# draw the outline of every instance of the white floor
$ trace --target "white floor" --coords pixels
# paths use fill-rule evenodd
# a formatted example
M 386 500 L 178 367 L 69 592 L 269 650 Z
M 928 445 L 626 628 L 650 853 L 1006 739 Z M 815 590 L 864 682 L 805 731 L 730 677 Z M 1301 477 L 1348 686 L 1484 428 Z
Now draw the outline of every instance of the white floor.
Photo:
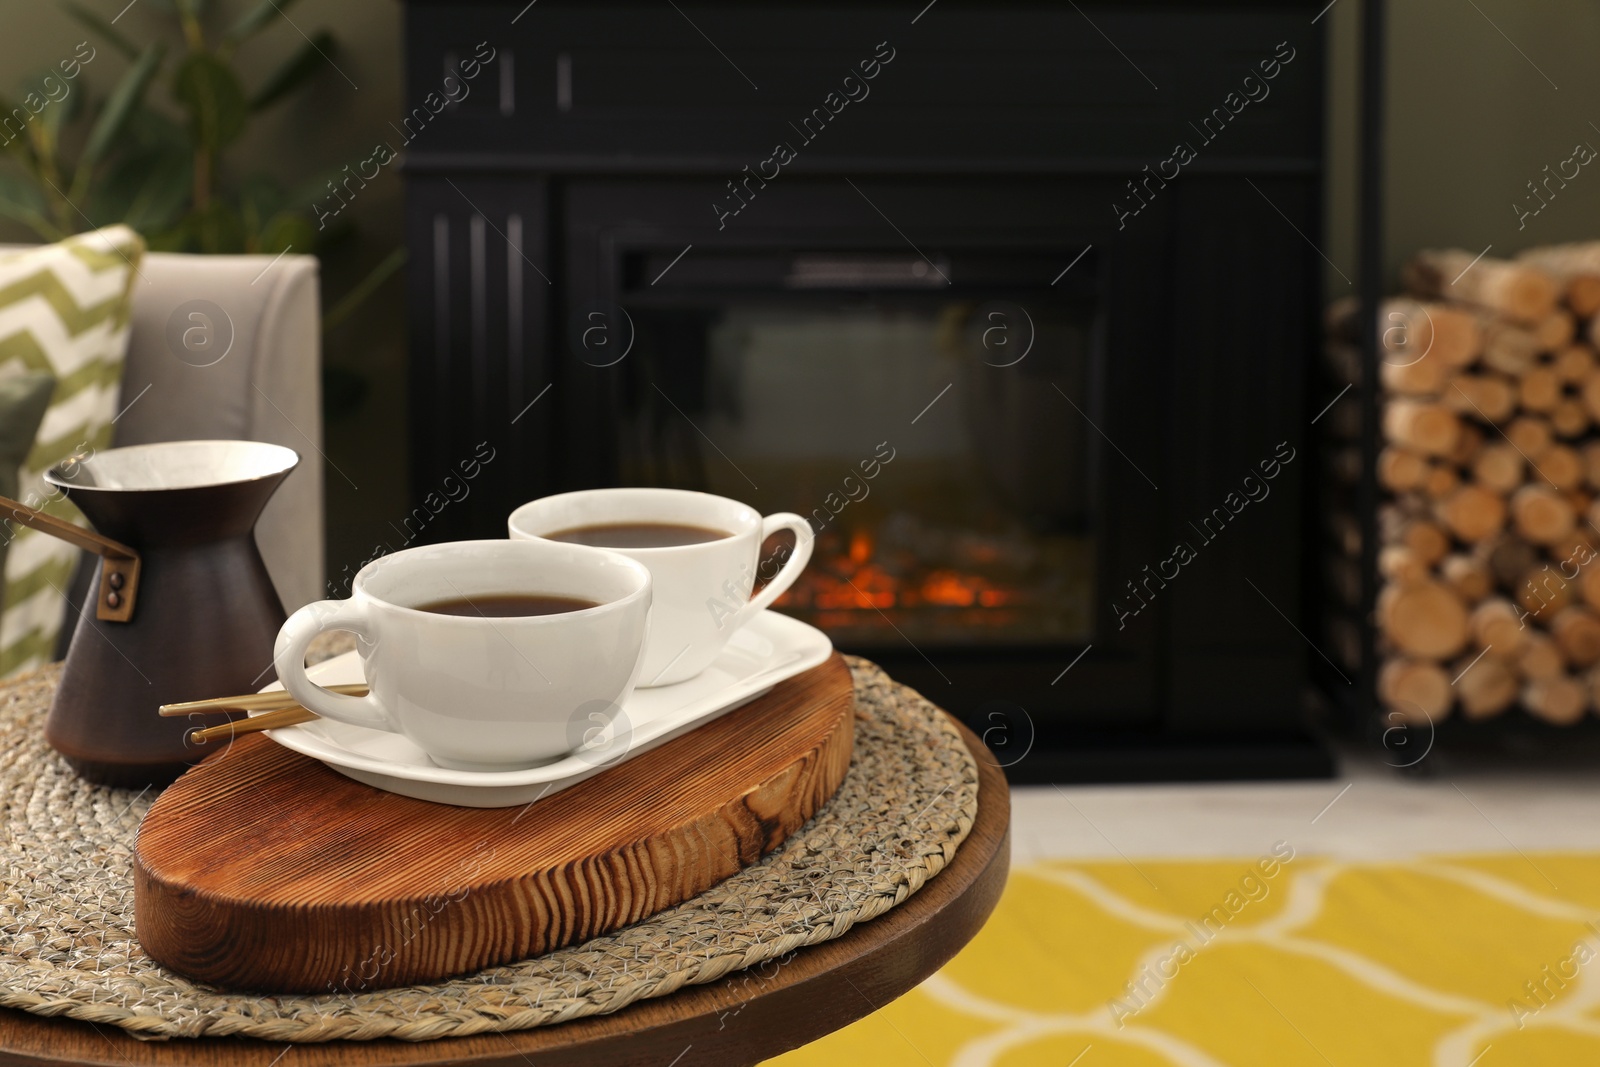
M 1276 841 L 1288 841 L 1300 855 L 1321 854 L 1350 859 L 1388 859 L 1420 854 L 1480 851 L 1600 849 L 1600 760 L 1591 749 L 1530 758 L 1500 757 L 1440 761 L 1431 777 L 1408 776 L 1384 764 L 1378 753 L 1351 750 L 1343 754 L 1339 779 L 1307 782 L 1091 786 L 1017 786 L 1012 789 L 1013 864 L 1056 858 L 1254 857 L 1266 853 Z

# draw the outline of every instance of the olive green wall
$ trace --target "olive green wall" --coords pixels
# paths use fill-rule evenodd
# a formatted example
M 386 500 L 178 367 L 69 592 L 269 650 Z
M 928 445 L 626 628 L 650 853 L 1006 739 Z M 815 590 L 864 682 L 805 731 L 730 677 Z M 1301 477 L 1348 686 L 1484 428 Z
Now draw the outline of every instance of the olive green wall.
M 1503 0 L 1390 0 L 1388 17 L 1386 181 L 1386 259 L 1391 285 L 1404 258 L 1419 247 L 1462 247 L 1476 254 L 1492 244 L 1491 256 L 1508 255 L 1529 246 L 1600 237 L 1600 168 L 1585 167 L 1555 195 L 1539 213 L 1520 222 L 1512 204 L 1537 208 L 1526 186 L 1571 157 L 1577 143 L 1600 147 L 1600 68 L 1593 56 L 1600 39 L 1600 7 L 1580 0 L 1550 0 L 1539 5 Z M 1329 132 L 1335 163 L 1330 187 L 1326 252 L 1348 276 L 1355 279 L 1353 144 L 1358 15 L 1354 0 L 1339 0 L 1327 16 L 1331 22 L 1333 111 Z M 1349 291 L 1335 275 L 1327 292 Z

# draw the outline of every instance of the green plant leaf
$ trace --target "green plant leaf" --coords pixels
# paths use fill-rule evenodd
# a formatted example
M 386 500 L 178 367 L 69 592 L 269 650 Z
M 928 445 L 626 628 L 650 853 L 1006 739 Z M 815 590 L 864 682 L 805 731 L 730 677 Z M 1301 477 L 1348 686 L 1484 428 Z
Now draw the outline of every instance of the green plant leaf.
M 112 156 L 119 156 L 127 153 L 140 154 L 155 152 L 175 152 L 192 158 L 193 146 L 184 123 L 150 107 L 145 107 L 136 110 L 130 117 Z
M 34 154 L 34 144 L 27 134 L 27 123 L 15 117 L 17 105 L 0 95 L 0 147 L 30 173 L 38 173 L 38 158 Z M 25 106 L 21 113 L 27 115 L 27 110 Z
M 148 252 L 168 252 L 177 253 L 194 251 L 188 244 L 187 232 L 181 223 L 167 229 L 148 232 L 142 234 L 145 238 Z
M 129 119 L 116 145 L 108 152 L 105 162 L 92 172 L 81 167 L 78 174 L 83 176 L 83 194 L 89 203 L 84 210 L 97 220 L 126 222 L 147 236 L 171 228 L 187 209 L 192 197 L 193 147 L 182 125 L 147 107 L 136 110 Z
M 25 84 L 27 92 L 36 94 L 45 104 L 37 117 L 44 126 L 53 145 L 59 143 L 61 131 L 75 116 L 85 90 L 76 86 L 57 71 L 50 70 L 29 78 Z M 62 95 L 53 98 L 46 89 L 46 82 L 53 79 Z
M 86 86 L 72 88 L 66 97 L 60 102 L 64 107 L 62 126 L 69 125 L 77 120 L 84 114 L 88 91 Z
M 342 169 L 330 167 L 302 180 L 288 189 L 286 198 L 288 202 L 310 206 L 318 201 L 329 201 L 334 208 L 340 205 L 329 188 L 329 184 L 344 176 Z
M 310 253 L 316 242 L 316 231 L 304 214 L 284 212 L 270 218 L 261 229 L 258 242 L 259 251 L 266 254 L 277 254 L 290 248 L 301 255 Z
M 0 147 L 16 156 L 31 168 L 34 158 L 33 150 L 28 128 L 32 116 L 27 108 L 4 97 L 0 97 Z
M 243 88 L 231 67 L 206 52 L 192 52 L 180 64 L 175 75 L 174 95 L 189 111 L 191 136 L 199 147 L 215 153 L 237 138 L 244 130 L 248 117 L 248 105 Z
M 294 0 L 261 0 L 258 4 L 245 13 L 224 35 L 224 40 L 230 44 L 240 43 L 261 30 L 291 5 Z
M 280 183 L 266 174 L 256 173 L 248 176 L 239 183 L 238 196 L 242 215 L 246 218 L 246 229 L 253 235 L 258 236 L 268 220 L 289 208 L 288 198 Z
M 42 190 L 28 177 L 11 170 L 0 170 L 0 215 L 25 224 L 41 236 L 51 240 L 59 239 L 61 235 L 48 219 L 50 208 Z
M 192 154 L 181 140 L 177 143 L 139 145 L 130 151 L 118 153 L 96 186 L 91 204 L 93 217 L 104 221 L 119 220 L 146 234 L 171 228 L 188 205 L 192 192 L 191 181 Z
M 193 150 L 183 123 L 152 108 L 144 108 L 137 111 L 130 120 L 127 131 L 128 138 L 140 147 L 157 146 L 178 148 L 187 151 Z
M 204 210 L 192 210 L 172 229 L 160 235 L 162 250 L 214 254 L 243 252 L 244 240 L 241 221 L 233 206 L 219 199 L 212 201 Z
M 175 0 L 175 5 L 179 14 L 190 18 L 198 19 L 201 17 L 204 5 L 204 0 Z
M 319 31 L 266 79 L 249 103 L 252 110 L 264 109 L 291 93 L 308 81 L 327 63 L 338 50 L 337 42 L 328 31 Z
M 157 231 L 169 227 L 180 217 L 188 202 L 190 190 L 185 167 L 163 170 L 151 170 L 124 214 L 123 221 L 141 233 Z
M 146 48 L 140 57 L 121 79 L 108 98 L 89 135 L 79 161 L 79 167 L 92 167 L 98 163 L 119 138 L 130 117 L 139 107 L 146 89 L 159 68 L 165 54 L 165 44 L 157 43 Z
M 65 0 L 61 5 L 67 13 L 128 59 L 135 59 L 140 53 L 136 45 L 97 13 L 71 0 Z
M 330 243 L 347 229 L 352 216 L 344 210 L 348 205 L 350 192 L 342 183 L 348 176 L 343 169 L 330 168 L 302 181 L 287 190 L 286 204 L 300 207 L 317 232 L 316 249 L 319 254 L 327 252 L 331 247 Z

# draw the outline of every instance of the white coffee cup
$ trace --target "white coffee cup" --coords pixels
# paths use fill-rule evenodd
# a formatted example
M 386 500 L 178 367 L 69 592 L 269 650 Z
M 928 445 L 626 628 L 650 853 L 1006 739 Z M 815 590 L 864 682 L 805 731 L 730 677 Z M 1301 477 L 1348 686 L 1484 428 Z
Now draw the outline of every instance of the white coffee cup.
M 609 548 L 648 566 L 654 580 L 653 609 L 638 686 L 669 685 L 692 678 L 709 666 L 737 630 L 782 594 L 800 575 L 813 552 L 813 534 L 805 518 L 789 512 L 765 516 L 738 501 L 699 492 L 650 488 L 614 488 L 572 492 L 541 498 L 517 508 L 508 519 L 512 539 L 539 538 L 580 527 L 638 523 L 683 524 L 727 532 L 722 539 L 678 546 Z M 763 539 L 784 528 L 793 531 L 797 540 L 792 554 L 756 597 L 751 597 Z
M 523 769 L 567 754 L 591 738 L 595 723 L 614 717 L 638 680 L 652 597 L 649 570 L 625 556 L 596 548 L 545 541 L 488 540 L 444 543 L 396 552 L 368 564 L 355 576 L 350 599 L 320 601 L 301 608 L 286 621 L 276 642 L 275 663 L 280 682 L 303 706 L 328 719 L 407 735 L 440 767 L 492 771 Z M 360 698 L 331 692 L 308 679 L 303 660 L 312 638 L 329 629 L 355 632 L 370 693 Z M 512 617 L 445 614 L 418 609 L 423 605 L 515 594 L 568 597 L 597 602 L 597 606 L 554 614 Z

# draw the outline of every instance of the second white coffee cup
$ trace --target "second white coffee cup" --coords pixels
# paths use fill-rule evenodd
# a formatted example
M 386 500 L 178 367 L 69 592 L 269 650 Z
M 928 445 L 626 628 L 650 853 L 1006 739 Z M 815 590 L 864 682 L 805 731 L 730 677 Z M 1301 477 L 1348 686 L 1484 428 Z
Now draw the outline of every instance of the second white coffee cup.
M 702 528 L 724 535 L 697 543 L 652 547 L 606 547 L 646 565 L 653 578 L 653 607 L 638 686 L 672 685 L 702 673 L 741 627 L 780 596 L 799 576 L 812 555 L 813 535 L 807 520 L 794 513 L 778 513 L 763 517 L 758 511 L 735 500 L 700 492 L 653 488 L 609 488 L 552 495 L 521 506 L 508 519 L 512 539 L 538 539 L 576 529 L 635 524 L 673 524 Z M 757 595 L 751 597 L 763 540 L 781 530 L 792 530 L 796 539 L 793 552 Z

